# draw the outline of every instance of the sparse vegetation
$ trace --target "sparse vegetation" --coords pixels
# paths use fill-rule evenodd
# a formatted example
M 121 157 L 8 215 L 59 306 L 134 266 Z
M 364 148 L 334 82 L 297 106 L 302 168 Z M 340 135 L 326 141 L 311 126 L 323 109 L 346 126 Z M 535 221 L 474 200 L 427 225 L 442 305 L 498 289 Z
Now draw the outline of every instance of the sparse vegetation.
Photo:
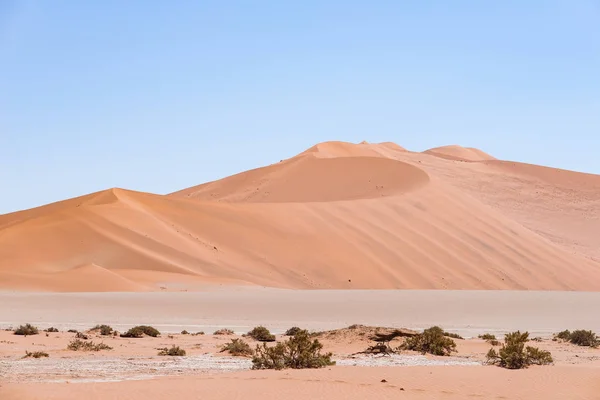
M 143 326 L 137 326 L 130 329 L 126 332 L 120 335 L 121 337 L 128 338 L 140 338 L 144 337 L 144 335 L 152 337 L 157 337 L 161 334 L 158 330 L 150 326 L 146 326 L 142 325 Z
M 78 331 L 74 329 L 70 329 L 66 332 L 71 333 L 78 333 Z
M 204 335 L 206 334 L 202 331 L 194 333 L 193 332 L 192 336 Z
M 285 332 L 285 336 L 293 336 L 299 333 L 302 329 L 298 327 L 292 327 Z
M 236 338 L 231 340 L 232 341 L 224 345 L 223 345 L 220 352 L 228 351 L 231 355 L 236 356 L 252 356 L 253 352 L 249 344 L 245 342 L 241 339 Z
M 276 340 L 275 335 L 271 334 L 269 330 L 263 326 L 258 326 L 254 328 L 246 335 L 258 341 L 265 342 L 272 342 Z
M 449 337 L 455 339 L 464 340 L 464 338 L 458 334 L 454 333 L 452 333 L 444 331 L 443 334 L 444 336 Z
M 27 324 L 19 326 L 14 332 L 15 335 L 19 335 L 26 336 L 35 335 L 39 334 L 39 329 L 31 324 L 27 323 Z
M 225 329 L 220 329 L 214 332 L 213 335 L 233 335 L 235 334 L 232 330 L 223 328 Z
M 184 330 L 180 332 L 182 333 L 180 334 L 185 335 L 189 335 L 189 332 L 186 330 Z
M 411 350 L 420 352 L 424 354 L 428 353 L 433 355 L 444 356 L 450 355 L 451 353 L 456 351 L 456 344 L 453 339 L 445 336 L 443 330 L 439 327 L 435 326 L 424 330 L 423 333 L 407 338 L 403 344 L 398 348 L 401 350 Z
M 173 346 L 170 348 L 162 348 L 158 349 L 159 351 L 158 355 L 161 356 L 184 356 L 186 355 L 186 351 L 178 346 Z
M 551 364 L 553 360 L 550 352 L 533 347 L 524 345 L 529 341 L 529 333 L 517 331 L 505 335 L 504 343 L 498 352 L 493 348 L 488 351 L 487 358 L 488 363 L 509 369 L 519 369 L 526 368 L 531 365 L 544 365 Z
M 41 351 L 33 352 L 26 351 L 26 355 L 22 358 L 37 358 L 35 359 L 49 357 L 49 354 L 45 352 Z
M 44 332 L 51 333 L 56 333 L 60 331 L 56 328 L 52 327 L 49 328 L 44 330 Z
M 95 352 L 103 350 L 111 350 L 111 347 L 103 343 L 99 343 L 97 344 L 92 341 L 86 341 L 76 338 L 69 343 L 67 347 L 68 350 L 77 351 L 93 351 Z
M 600 346 L 600 339 L 593 331 L 589 330 L 576 330 L 572 332 L 565 330 L 555 335 L 555 338 L 572 343 L 579 346 L 590 347 L 596 347 Z
M 96 325 L 95 327 L 91 329 L 91 331 L 98 332 L 103 336 L 107 336 L 112 335 L 114 331 L 113 328 L 107 325 Z
M 85 334 L 81 332 L 77 332 L 75 337 L 79 339 L 87 340 L 89 339 L 88 335 Z
M 286 341 L 270 347 L 263 343 L 256 348 L 253 360 L 253 369 L 274 369 L 279 370 L 287 368 L 297 369 L 308 368 L 320 368 L 336 364 L 331 359 L 332 353 L 321 354 L 322 345 L 317 339 L 311 340 L 309 332 L 305 330 L 301 330 L 296 335 L 292 336 Z
M 481 335 L 479 335 L 479 338 L 484 340 L 486 341 L 497 340 L 496 336 L 492 334 L 486 334 L 488 333 Z

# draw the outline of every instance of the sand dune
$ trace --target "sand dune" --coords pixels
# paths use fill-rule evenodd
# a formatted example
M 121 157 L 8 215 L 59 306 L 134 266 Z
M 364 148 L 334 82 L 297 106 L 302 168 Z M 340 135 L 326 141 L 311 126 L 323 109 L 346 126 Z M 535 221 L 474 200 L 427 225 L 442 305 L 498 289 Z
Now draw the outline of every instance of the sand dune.
M 437 147 L 425 151 L 424 153 L 434 155 L 438 157 L 444 158 L 452 160 L 469 161 L 476 161 L 495 160 L 494 157 L 478 149 L 474 148 L 465 148 L 461 146 L 453 145 L 449 145 L 447 146 Z
M 107 291 L 194 290 L 208 284 L 259 285 L 287 288 L 343 288 L 600 290 L 600 263 L 594 260 L 600 235 L 588 236 L 598 231 L 598 176 L 488 160 L 475 163 L 458 163 L 431 153 L 411 153 L 391 143 L 357 145 L 330 141 L 313 147 L 291 159 L 164 196 L 114 189 L 0 217 L 0 289 L 56 291 Z M 556 209 L 542 208 L 533 190 L 556 193 L 551 199 Z M 563 219 L 568 214 L 576 225 Z M 536 187 L 522 183 L 535 180 Z M 466 149 L 471 156 L 480 152 Z M 542 218 L 529 217 L 537 212 Z

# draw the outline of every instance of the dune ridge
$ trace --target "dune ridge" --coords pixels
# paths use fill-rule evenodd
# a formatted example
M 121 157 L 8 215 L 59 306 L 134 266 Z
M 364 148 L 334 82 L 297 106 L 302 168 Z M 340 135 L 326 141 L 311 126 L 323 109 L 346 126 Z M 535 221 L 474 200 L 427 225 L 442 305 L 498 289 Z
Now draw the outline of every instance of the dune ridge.
M 305 289 L 457 289 L 600 290 L 600 264 L 596 258 L 600 235 L 596 235 L 600 176 L 563 172 L 487 159 L 462 164 L 430 152 L 412 153 L 390 142 L 382 144 L 326 142 L 281 162 L 163 196 L 120 189 L 112 189 L 32 209 L 0 216 L 0 289 L 51 291 L 112 291 L 197 290 L 207 285 L 253 285 Z M 576 222 L 571 225 L 564 221 L 564 213 Z M 538 192 L 526 190 L 532 180 Z

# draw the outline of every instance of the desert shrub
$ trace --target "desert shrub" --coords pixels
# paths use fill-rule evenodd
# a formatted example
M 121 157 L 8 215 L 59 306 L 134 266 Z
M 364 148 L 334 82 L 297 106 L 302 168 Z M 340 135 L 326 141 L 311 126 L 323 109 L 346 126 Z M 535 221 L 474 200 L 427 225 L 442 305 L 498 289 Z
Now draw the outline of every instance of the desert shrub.
M 219 329 L 212 334 L 215 335 L 233 335 L 235 334 L 232 330 L 228 329 Z
M 232 341 L 222 346 L 221 351 L 222 352 L 228 351 L 231 354 L 235 356 L 252 356 L 253 352 L 250 346 L 245 342 L 241 339 L 236 339 L 230 340 Z
M 202 331 L 194 333 L 193 332 L 192 336 L 204 335 L 206 334 Z
M 186 355 L 186 351 L 178 346 L 173 346 L 170 348 L 160 348 L 159 351 L 158 355 L 161 356 L 184 356 Z
M 51 333 L 56 333 L 60 331 L 56 328 L 52 327 L 49 328 L 44 330 L 44 332 Z
M 560 340 L 569 341 L 571 336 L 571 332 L 569 330 L 565 330 L 555 334 L 555 337 Z
M 69 343 L 67 347 L 68 350 L 77 351 L 93 351 L 110 350 L 113 348 L 103 343 L 96 344 L 92 341 L 86 341 L 76 338 Z
M 184 330 L 180 332 L 182 333 L 180 334 L 185 335 L 189 335 L 189 332 L 186 330 Z
M 246 335 L 258 341 L 265 342 L 272 342 L 276 340 L 275 336 L 266 328 L 262 326 L 258 326 L 254 328 Z
M 444 356 L 449 355 L 456 350 L 456 343 L 450 338 L 444 336 L 444 331 L 439 327 L 435 326 L 425 330 L 424 332 L 408 338 L 405 341 L 398 349 L 417 351 L 425 354 L 427 353 L 435 355 Z
M 299 333 L 302 329 L 298 327 L 292 327 L 285 332 L 285 336 L 293 336 Z
M 449 337 L 455 339 L 464 340 L 464 338 L 458 334 L 454 333 L 452 333 L 444 331 L 443 334 L 444 336 Z
M 488 363 L 498 365 L 501 367 L 509 369 L 519 369 L 526 368 L 531 365 L 547 365 L 553 362 L 550 352 L 529 346 L 525 346 L 526 342 L 529 341 L 529 333 L 517 331 L 505 335 L 504 343 L 497 353 L 493 348 L 489 350 L 486 356 Z
M 15 335 L 21 335 L 25 336 L 34 335 L 40 334 L 38 328 L 28 323 L 27 324 L 19 326 L 14 332 Z
M 36 358 L 49 357 L 49 354 L 45 352 L 41 351 L 33 352 L 26 351 L 26 355 L 22 358 Z
M 498 346 L 500 345 L 500 341 L 499 341 L 495 339 L 493 340 L 488 340 L 487 342 L 493 346 Z
M 145 335 L 153 337 L 156 337 L 160 335 L 160 332 L 156 329 L 150 326 L 146 326 L 142 325 L 143 326 L 137 326 L 130 329 L 126 332 L 120 335 L 121 337 L 128 338 L 141 338 Z
M 494 340 L 496 340 L 497 339 L 495 335 L 485 333 L 487 334 L 479 335 L 479 338 L 487 341 Z
M 78 333 L 78 331 L 74 329 L 70 329 L 66 332 L 71 333 Z
M 87 340 L 89 339 L 88 335 L 85 334 L 81 332 L 77 332 L 75 337 L 79 339 Z
M 113 328 L 107 325 L 97 325 L 91 329 L 91 331 L 98 332 L 103 336 L 108 336 L 112 334 L 113 334 L 114 331 Z
M 580 346 L 593 347 L 598 347 L 600 344 L 600 340 L 595 333 L 590 330 L 574 330 L 571 334 L 569 339 L 570 343 Z
M 310 335 L 307 330 L 302 330 L 284 342 L 276 344 L 275 346 L 269 347 L 264 343 L 256 347 L 255 354 L 253 358 L 253 369 L 274 369 L 278 370 L 286 368 L 298 369 L 307 368 L 320 368 L 336 364 L 331 359 L 332 353 L 321 354 L 322 345 L 317 339 L 311 340 Z

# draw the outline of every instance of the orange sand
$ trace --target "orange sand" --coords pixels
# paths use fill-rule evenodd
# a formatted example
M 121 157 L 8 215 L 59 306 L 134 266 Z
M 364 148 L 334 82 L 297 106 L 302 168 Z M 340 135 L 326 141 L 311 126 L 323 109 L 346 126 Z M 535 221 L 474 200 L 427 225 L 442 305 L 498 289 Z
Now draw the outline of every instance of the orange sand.
M 290 159 L 165 196 L 113 189 L 33 209 L 0 216 L 0 289 L 38 291 L 136 291 L 179 290 L 181 284 L 199 287 L 206 284 L 253 285 L 305 289 L 325 288 L 342 289 L 493 289 L 600 290 L 600 176 L 495 160 L 479 150 L 451 146 L 414 154 L 390 143 L 379 144 L 330 142 L 320 144 Z

